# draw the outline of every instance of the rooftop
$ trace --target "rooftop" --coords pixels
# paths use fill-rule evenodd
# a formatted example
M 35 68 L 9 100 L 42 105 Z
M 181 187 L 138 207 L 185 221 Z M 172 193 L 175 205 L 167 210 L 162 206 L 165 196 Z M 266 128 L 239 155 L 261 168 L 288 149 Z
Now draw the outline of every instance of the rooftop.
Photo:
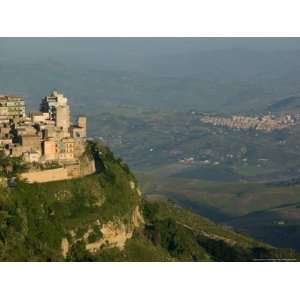
M 23 97 L 14 95 L 0 95 L 0 100 L 5 100 L 7 101 L 12 100 L 23 99 Z

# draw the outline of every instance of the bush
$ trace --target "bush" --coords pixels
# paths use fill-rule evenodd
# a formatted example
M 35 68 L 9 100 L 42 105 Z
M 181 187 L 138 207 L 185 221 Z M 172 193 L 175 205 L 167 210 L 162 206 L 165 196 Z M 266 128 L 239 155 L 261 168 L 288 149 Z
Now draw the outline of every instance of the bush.
M 79 262 L 91 262 L 96 261 L 96 260 L 95 256 L 90 253 L 85 247 L 85 243 L 82 241 L 80 241 L 74 244 L 73 244 L 69 252 L 66 260 L 68 261 Z
M 153 222 L 156 218 L 159 211 L 159 204 L 154 202 L 152 203 L 148 201 L 144 201 L 143 204 L 143 214 L 145 218 L 148 222 Z
M 253 258 L 251 254 L 249 249 L 243 248 L 236 245 L 232 246 L 222 240 L 218 240 L 206 237 L 206 236 L 199 235 L 197 239 L 199 244 L 200 245 L 212 256 L 215 261 L 230 262 L 234 262 L 249 261 L 253 260 Z
M 195 238 L 192 232 L 182 226 L 177 224 L 175 220 L 171 218 L 167 218 L 163 220 L 157 220 L 151 225 L 146 226 L 145 229 L 146 236 L 157 246 L 160 246 L 168 251 L 170 255 L 180 260 L 189 261 L 201 261 L 209 259 L 206 253 L 201 246 L 200 247 Z
M 89 243 L 93 243 L 103 238 L 103 234 L 100 229 L 99 226 L 94 226 L 93 228 L 93 232 L 89 234 L 88 241 Z

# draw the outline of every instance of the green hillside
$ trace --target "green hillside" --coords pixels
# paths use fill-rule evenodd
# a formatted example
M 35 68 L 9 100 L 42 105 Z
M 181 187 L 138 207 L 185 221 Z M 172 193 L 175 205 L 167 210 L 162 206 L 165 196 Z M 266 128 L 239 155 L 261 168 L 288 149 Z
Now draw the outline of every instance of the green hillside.
M 250 261 L 262 259 L 298 259 L 298 256 L 294 250 L 290 249 L 277 249 L 262 242 L 256 240 L 246 235 L 238 233 L 230 229 L 226 226 L 220 225 L 198 215 L 189 210 L 180 207 L 169 201 L 151 200 L 149 206 L 156 207 L 157 214 L 153 222 L 155 228 L 163 228 L 163 231 L 160 232 L 162 245 L 167 231 L 170 234 L 172 226 L 176 227 L 176 232 L 171 239 L 169 235 L 168 239 L 169 252 L 174 255 L 180 260 L 197 260 L 220 261 Z M 189 245 L 187 248 L 183 245 Z
M 67 181 L 53 182 L 41 184 L 29 184 L 19 181 L 16 187 L 1 189 L 0 198 L 0 261 L 34 261 L 63 260 L 61 249 L 61 243 L 63 238 L 67 239 L 71 245 L 82 238 L 85 233 L 89 233 L 88 240 L 101 238 L 100 226 L 110 221 L 117 223 L 122 223 L 130 225 L 133 212 L 140 202 L 140 197 L 135 189 L 131 189 L 130 182 L 135 182 L 135 179 L 126 166 L 114 158 L 109 149 L 103 147 L 97 150 L 101 152 L 102 160 L 105 166 L 102 172 L 82 178 Z
M 98 173 L 78 179 L 40 184 L 30 184 L 18 180 L 15 187 L 1 188 L 0 199 L 0 261 L 252 261 L 256 259 L 283 258 L 297 259 L 297 254 L 292 250 L 277 249 L 226 228 L 194 214 L 190 211 L 181 208 L 168 201 L 153 199 L 148 200 L 142 199 L 136 180 L 128 168 L 120 159 L 116 159 L 108 148 L 90 142 L 88 149 L 95 159 L 102 167 Z

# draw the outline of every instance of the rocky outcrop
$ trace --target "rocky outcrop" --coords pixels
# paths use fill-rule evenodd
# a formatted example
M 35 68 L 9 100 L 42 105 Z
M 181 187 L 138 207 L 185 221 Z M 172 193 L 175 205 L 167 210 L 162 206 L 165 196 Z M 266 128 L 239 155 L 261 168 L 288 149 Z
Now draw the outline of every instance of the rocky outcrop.
M 1 188 L 6 188 L 7 186 L 7 178 L 3 177 L 0 176 L 0 188 L 3 187 Z
M 134 230 L 143 224 L 144 220 L 140 210 L 139 206 L 136 206 L 132 214 L 131 221 L 128 225 L 124 223 L 119 220 L 111 221 L 101 225 L 99 220 L 92 224 L 84 234 L 82 238 L 72 240 L 72 244 L 82 240 L 86 243 L 86 248 L 89 252 L 94 253 L 101 249 L 101 247 L 116 247 L 122 250 L 125 246 L 127 240 L 132 238 Z M 94 229 L 92 229 L 95 225 L 99 226 L 101 233 L 101 238 L 93 242 L 89 243 L 88 239 L 91 233 L 92 234 Z M 61 242 L 61 252 L 64 258 L 66 257 L 71 246 L 71 243 L 66 239 L 68 238 L 63 238 Z M 75 236 L 74 232 L 70 232 L 70 235 L 74 237 Z

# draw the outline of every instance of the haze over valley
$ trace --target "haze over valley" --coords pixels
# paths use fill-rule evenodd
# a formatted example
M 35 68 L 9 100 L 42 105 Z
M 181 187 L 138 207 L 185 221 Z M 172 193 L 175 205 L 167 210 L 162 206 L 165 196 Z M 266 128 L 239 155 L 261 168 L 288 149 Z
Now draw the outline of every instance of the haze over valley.
M 0 38 L 0 94 L 14 94 L 24 96 L 30 109 L 37 109 L 36 99 L 40 99 L 54 88 L 62 91 L 71 100 L 73 119 L 78 114 L 85 114 L 88 119 L 88 135 L 107 145 L 130 166 L 141 183 L 143 191 L 150 197 L 171 198 L 181 205 L 213 220 L 279 247 L 290 247 L 300 250 L 300 38 L 172 38 L 77 39 L 12 39 Z

